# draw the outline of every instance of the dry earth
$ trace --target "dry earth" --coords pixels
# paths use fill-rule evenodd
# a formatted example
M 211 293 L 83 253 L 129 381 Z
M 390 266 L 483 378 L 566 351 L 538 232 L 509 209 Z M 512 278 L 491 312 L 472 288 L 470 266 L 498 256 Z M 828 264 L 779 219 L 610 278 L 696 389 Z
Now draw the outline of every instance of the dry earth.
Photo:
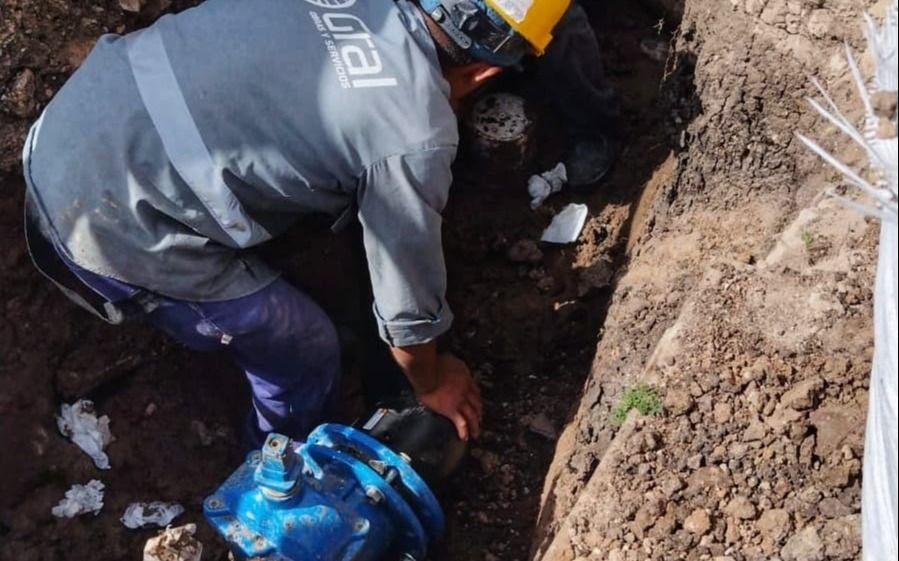
M 810 131 L 854 165 L 864 161 L 813 118 L 804 98 L 813 94 L 807 77 L 819 77 L 850 113 L 855 109 L 839 42 L 862 45 L 857 2 L 717 2 L 687 1 L 673 56 L 692 61 L 694 97 L 678 96 L 672 119 L 693 118 L 681 137 L 681 148 L 657 171 L 659 186 L 649 183 L 638 208 L 626 266 L 617 283 L 579 412 L 562 433 L 544 489 L 534 554 L 537 561 L 677 559 L 727 561 L 810 561 L 858 559 L 860 551 L 859 504 L 860 472 L 871 350 L 871 295 L 877 227 L 821 195 L 826 188 L 841 189 L 838 177 L 799 146 L 793 131 Z M 660 417 L 631 418 L 619 430 L 609 422 L 609 412 L 627 389 L 641 383 L 654 385 L 665 406 Z M 869 3 L 877 14 L 887 2 Z

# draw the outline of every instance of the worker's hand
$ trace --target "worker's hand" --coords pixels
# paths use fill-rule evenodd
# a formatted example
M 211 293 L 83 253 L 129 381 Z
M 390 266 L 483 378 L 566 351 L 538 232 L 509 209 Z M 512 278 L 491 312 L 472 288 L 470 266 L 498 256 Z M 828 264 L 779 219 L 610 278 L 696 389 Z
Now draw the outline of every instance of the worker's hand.
M 445 354 L 437 357 L 437 386 L 431 391 L 417 395 L 420 402 L 430 409 L 448 418 L 455 425 L 459 439 L 466 440 L 470 437 L 479 438 L 482 412 L 482 403 L 479 389 L 469 370 L 463 361 L 450 354 Z

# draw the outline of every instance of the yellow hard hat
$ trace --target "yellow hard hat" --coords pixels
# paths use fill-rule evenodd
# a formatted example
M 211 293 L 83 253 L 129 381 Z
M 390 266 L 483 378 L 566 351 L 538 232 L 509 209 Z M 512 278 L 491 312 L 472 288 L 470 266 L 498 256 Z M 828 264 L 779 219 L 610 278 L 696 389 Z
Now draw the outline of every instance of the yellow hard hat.
M 555 27 L 569 8 L 571 0 L 483 0 L 486 4 L 499 14 L 505 21 L 531 45 L 536 54 L 542 55 L 553 37 L 552 32 Z
M 571 0 L 416 0 L 422 8 L 459 47 L 477 59 L 502 66 L 511 66 L 517 64 L 523 56 L 530 51 L 541 56 L 552 39 L 552 32 L 569 7 Z

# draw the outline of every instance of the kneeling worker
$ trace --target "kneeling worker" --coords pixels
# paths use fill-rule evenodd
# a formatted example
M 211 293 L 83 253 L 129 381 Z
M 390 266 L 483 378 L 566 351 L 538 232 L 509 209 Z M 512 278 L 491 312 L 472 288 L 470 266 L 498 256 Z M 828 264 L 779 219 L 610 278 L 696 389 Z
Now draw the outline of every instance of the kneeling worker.
M 452 355 L 438 355 L 434 339 L 449 329 L 453 317 L 445 299 L 446 277 L 441 242 L 441 212 L 447 199 L 458 141 L 455 107 L 468 94 L 529 53 L 542 53 L 569 4 L 564 0 L 208 0 L 195 8 L 159 19 L 153 26 L 126 36 L 105 35 L 48 106 L 29 134 L 24 154 L 28 243 L 37 266 L 74 300 L 113 323 L 132 310 L 189 347 L 198 350 L 228 349 L 246 374 L 253 393 L 250 438 L 257 445 L 270 430 L 302 438 L 317 422 L 336 389 L 340 371 L 338 342 L 332 322 L 316 303 L 263 262 L 253 250 L 310 213 L 328 213 L 339 222 L 357 217 L 362 226 L 380 333 L 422 404 L 452 420 L 461 438 L 478 435 L 482 409 L 480 393 L 466 365 Z

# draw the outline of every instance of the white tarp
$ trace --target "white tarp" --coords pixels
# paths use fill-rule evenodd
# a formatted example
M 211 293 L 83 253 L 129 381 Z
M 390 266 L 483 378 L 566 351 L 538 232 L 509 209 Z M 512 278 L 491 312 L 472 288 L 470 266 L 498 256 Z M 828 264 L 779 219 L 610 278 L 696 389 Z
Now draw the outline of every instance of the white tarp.
M 869 406 L 863 467 L 862 502 L 862 516 L 864 557 L 865 561 L 895 560 L 899 554 L 897 515 L 899 511 L 897 483 L 899 435 L 897 402 L 899 391 L 899 376 L 897 328 L 897 258 L 899 254 L 896 223 L 884 221 L 881 227 L 879 259 L 874 298 L 875 346 L 869 397 Z

